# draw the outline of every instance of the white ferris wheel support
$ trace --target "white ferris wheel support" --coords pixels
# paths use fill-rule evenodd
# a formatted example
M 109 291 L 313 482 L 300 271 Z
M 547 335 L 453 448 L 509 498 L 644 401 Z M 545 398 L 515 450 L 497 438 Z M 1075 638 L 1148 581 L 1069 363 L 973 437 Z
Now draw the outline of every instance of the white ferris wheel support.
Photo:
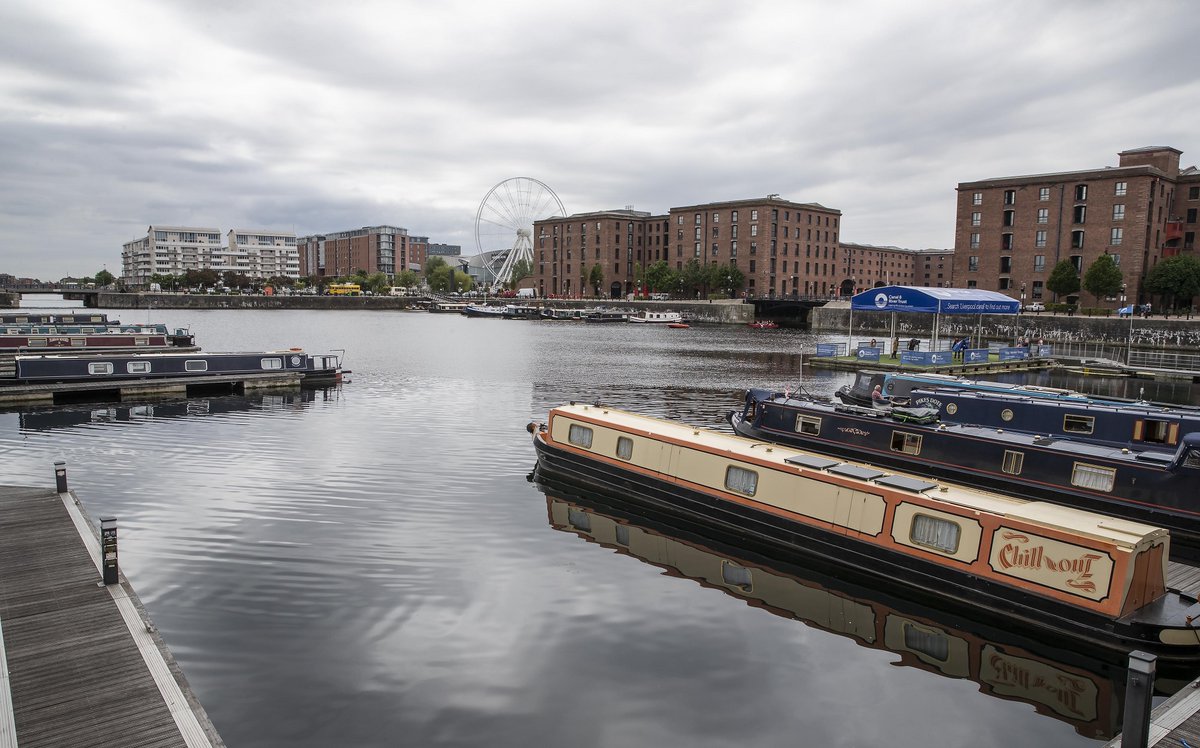
M 523 260 L 531 265 L 533 260 L 533 222 L 556 216 L 566 216 L 566 211 L 561 201 L 551 188 L 539 180 L 527 177 L 513 177 L 498 183 L 485 196 L 478 209 L 476 217 L 476 240 L 479 253 L 509 251 L 493 281 L 499 285 L 510 281 L 515 264 Z

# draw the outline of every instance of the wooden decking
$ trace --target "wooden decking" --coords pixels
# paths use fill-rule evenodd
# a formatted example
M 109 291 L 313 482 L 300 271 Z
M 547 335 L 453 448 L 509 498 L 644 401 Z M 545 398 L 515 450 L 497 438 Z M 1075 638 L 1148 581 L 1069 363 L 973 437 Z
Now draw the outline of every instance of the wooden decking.
M 3 660 L 0 675 L 0 746 L 106 747 L 143 746 L 148 748 L 224 746 L 123 576 L 119 585 L 101 585 L 98 536 L 72 495 L 42 489 L 0 487 L 0 624 Z

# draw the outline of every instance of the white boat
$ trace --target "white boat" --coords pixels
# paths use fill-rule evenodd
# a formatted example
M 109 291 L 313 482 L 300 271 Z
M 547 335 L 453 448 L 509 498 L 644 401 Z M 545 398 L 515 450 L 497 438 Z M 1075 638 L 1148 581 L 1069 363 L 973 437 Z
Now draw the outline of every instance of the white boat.
M 665 312 L 646 310 L 641 310 L 635 315 L 630 315 L 626 320 L 631 323 L 659 323 L 666 324 L 679 323 L 683 322 L 681 313 L 671 311 Z

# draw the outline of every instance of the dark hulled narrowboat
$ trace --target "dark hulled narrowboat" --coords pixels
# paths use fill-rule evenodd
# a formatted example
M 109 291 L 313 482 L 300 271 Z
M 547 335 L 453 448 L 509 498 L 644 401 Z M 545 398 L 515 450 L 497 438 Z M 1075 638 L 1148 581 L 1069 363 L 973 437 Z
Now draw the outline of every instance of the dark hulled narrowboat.
M 1200 652 L 1200 602 L 1166 589 L 1165 570 L 1170 539 L 1165 529 L 1042 502 L 1024 501 L 884 470 L 596 405 L 572 404 L 551 409 L 546 423 L 529 423 L 538 457 L 537 475 L 711 522 L 792 551 L 833 560 L 840 566 L 900 586 L 937 594 L 1037 626 L 1153 650 L 1165 657 L 1196 658 Z
M 28 383 L 45 382 L 102 381 L 253 374 L 280 372 L 295 372 L 313 380 L 338 380 L 341 373 L 339 357 L 335 354 L 311 355 L 298 350 L 259 352 L 111 354 L 93 355 L 19 355 L 15 357 L 15 380 Z

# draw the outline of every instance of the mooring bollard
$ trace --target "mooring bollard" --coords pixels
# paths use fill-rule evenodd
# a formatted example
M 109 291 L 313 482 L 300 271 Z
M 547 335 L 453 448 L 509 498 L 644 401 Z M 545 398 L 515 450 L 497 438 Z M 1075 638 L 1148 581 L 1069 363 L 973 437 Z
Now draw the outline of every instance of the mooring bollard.
M 118 553 L 117 548 L 117 520 L 113 518 L 101 518 L 101 539 L 103 583 L 107 585 L 117 584 L 119 580 Z
M 55 469 L 56 486 L 57 492 L 61 494 L 68 492 L 66 469 L 66 465 L 65 461 L 55 461 L 54 465 Z
M 1121 737 L 1121 748 L 1147 748 L 1149 733 L 1151 708 L 1156 668 L 1156 656 L 1136 650 L 1129 653 L 1125 707 Z

